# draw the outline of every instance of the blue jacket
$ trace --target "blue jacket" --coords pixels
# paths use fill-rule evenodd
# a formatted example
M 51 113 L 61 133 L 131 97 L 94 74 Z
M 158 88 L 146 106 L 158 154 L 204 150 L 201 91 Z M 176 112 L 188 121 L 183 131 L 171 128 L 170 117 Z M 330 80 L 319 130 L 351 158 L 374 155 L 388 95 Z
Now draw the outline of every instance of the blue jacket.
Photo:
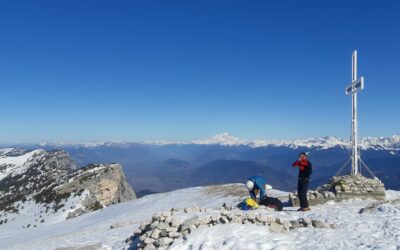
M 249 178 L 249 180 L 254 182 L 254 186 L 253 190 L 249 191 L 250 194 L 253 199 L 257 198 L 256 197 L 256 195 L 254 189 L 259 189 L 260 195 L 260 199 L 262 199 L 264 197 L 265 193 L 265 189 L 266 181 L 263 177 L 259 176 L 253 176 Z

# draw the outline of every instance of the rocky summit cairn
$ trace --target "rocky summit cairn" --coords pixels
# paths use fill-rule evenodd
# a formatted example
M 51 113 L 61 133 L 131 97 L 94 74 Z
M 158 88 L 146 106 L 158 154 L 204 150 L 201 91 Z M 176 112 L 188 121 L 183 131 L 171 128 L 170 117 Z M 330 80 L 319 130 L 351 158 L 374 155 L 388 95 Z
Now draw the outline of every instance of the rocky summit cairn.
M 150 219 L 142 223 L 134 235 L 126 240 L 131 246 L 140 250 L 163 249 L 167 249 L 176 240 L 182 239 L 186 240 L 188 234 L 199 228 L 216 226 L 220 224 L 241 224 L 248 225 L 253 224 L 259 226 L 261 230 L 268 230 L 274 233 L 285 233 L 300 228 L 331 229 L 335 229 L 336 225 L 312 219 L 307 217 L 294 220 L 288 220 L 284 218 L 276 218 L 270 215 L 260 212 L 255 211 L 245 212 L 229 207 L 223 206 L 218 209 L 206 208 L 194 207 L 180 209 L 174 208 L 168 211 L 162 213 L 156 214 Z
M 356 175 L 335 176 L 327 183 L 313 191 L 309 191 L 307 195 L 310 205 L 322 204 L 328 201 L 333 200 L 339 201 L 352 198 L 358 198 L 365 199 L 369 198 L 379 200 L 385 200 L 385 188 L 383 183 L 376 177 L 372 179 L 359 174 Z M 299 200 L 296 192 L 289 195 L 289 200 L 293 206 L 299 206 Z

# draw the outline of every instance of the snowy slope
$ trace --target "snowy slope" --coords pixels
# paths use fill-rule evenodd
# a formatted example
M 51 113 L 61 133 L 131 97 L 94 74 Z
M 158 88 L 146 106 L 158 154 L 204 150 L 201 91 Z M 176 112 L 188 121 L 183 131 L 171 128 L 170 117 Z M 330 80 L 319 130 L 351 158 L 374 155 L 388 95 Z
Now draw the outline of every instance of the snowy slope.
M 287 208 L 282 212 L 257 210 L 256 213 L 266 213 L 278 218 L 294 219 L 306 216 L 336 224 L 339 229 L 326 229 L 302 228 L 286 233 L 272 233 L 269 229 L 251 225 L 227 224 L 204 229 L 199 229 L 188 235 L 186 240 L 181 239 L 174 242 L 171 249 L 368 249 L 400 249 L 400 206 L 398 202 L 389 202 L 375 205 L 367 212 L 360 214 L 358 210 L 374 203 L 373 200 L 352 200 L 339 203 L 333 202 L 313 207 L 311 212 L 307 213 L 294 212 L 295 208 Z M 91 246 L 97 249 L 121 249 L 130 247 L 124 242 L 138 226 L 140 222 L 149 218 L 155 213 L 166 211 L 173 207 L 190 207 L 194 205 L 213 208 L 220 207 L 223 202 L 233 206 L 242 199 L 245 192 L 244 186 L 239 184 L 234 184 L 216 187 L 200 187 L 184 189 L 172 192 L 146 196 L 140 199 L 119 204 L 64 221 L 49 220 L 36 228 L 22 229 L 12 223 L 0 226 L 0 249 L 55 249 L 61 247 L 76 247 Z M 400 191 L 387 191 L 388 200 L 400 199 Z M 270 190 L 269 195 L 281 197 L 287 193 L 274 190 Z
M 0 175 L 0 180 L 1 180 L 10 175 L 11 176 L 15 176 L 23 173 L 27 171 L 28 168 L 32 166 L 31 161 L 38 157 L 40 158 L 43 154 L 44 156 L 45 151 L 40 149 L 29 152 L 28 153 L 16 156 L 7 156 L 7 152 L 8 153 L 12 151 L 12 149 L 3 149 L 2 152 L 4 152 L 2 156 L 0 156 L 0 168 L 1 166 Z

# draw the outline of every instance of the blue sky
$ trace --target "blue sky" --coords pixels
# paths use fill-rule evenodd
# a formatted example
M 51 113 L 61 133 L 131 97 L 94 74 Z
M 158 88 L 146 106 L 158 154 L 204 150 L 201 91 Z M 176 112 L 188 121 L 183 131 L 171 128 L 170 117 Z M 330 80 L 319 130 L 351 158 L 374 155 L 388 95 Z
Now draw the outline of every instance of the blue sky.
M 395 1 L 168 1 L 77 1 L 73 0 L 25 1 L 0 1 L 0 141 L 5 142 L 80 141 L 97 140 L 140 140 L 147 139 L 188 140 L 208 137 L 214 134 L 227 131 L 236 136 L 250 139 L 259 138 L 298 138 L 330 135 L 348 138 L 350 134 L 351 97 L 344 95 L 344 89 L 351 79 L 351 54 L 353 49 L 359 49 L 359 74 L 365 76 L 365 90 L 359 96 L 360 136 L 386 136 L 400 133 L 399 99 L 400 39 L 400 4 Z

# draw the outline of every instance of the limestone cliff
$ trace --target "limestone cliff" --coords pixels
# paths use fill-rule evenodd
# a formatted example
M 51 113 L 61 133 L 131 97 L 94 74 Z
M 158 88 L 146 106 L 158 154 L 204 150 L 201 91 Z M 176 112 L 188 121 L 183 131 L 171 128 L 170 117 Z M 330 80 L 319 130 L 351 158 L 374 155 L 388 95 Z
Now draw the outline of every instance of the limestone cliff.
M 136 196 L 130 185 L 127 183 L 120 164 L 92 164 L 74 172 L 74 173 L 69 176 L 68 182 L 58 188 L 58 192 L 62 194 L 65 193 L 70 193 L 80 189 L 84 189 L 88 190 L 95 200 L 99 202 L 103 206 L 108 206 L 108 205 L 122 202 L 136 198 Z
M 35 223 L 42 221 L 50 214 L 57 214 L 62 219 L 75 217 L 84 213 L 136 198 L 135 193 L 132 188 L 126 181 L 121 165 L 117 164 L 94 164 L 78 169 L 67 153 L 61 150 L 49 152 L 41 149 L 30 151 L 23 151 L 13 150 L 0 155 L 0 219 L 0 225 L 16 216 L 30 215 Z

